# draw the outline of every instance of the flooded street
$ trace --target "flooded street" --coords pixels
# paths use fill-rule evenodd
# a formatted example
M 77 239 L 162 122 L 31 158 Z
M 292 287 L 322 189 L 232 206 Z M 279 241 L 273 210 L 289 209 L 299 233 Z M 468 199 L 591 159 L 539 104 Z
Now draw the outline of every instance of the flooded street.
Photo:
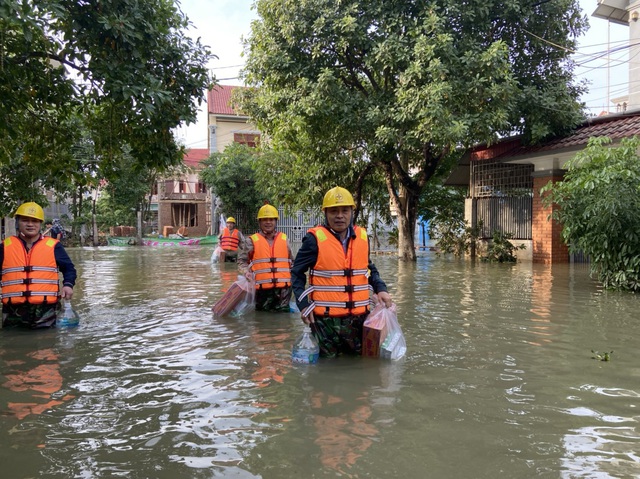
M 213 319 L 210 308 L 236 277 L 235 265 L 211 265 L 211 246 L 187 248 L 115 247 L 68 249 L 80 273 L 73 301 L 82 321 L 77 329 L 37 331 L 0 330 L 0 455 L 4 479 L 45 478 L 319 478 L 632 478 L 640 476 L 640 298 L 631 294 L 604 292 L 589 278 L 587 266 L 499 265 L 440 258 L 429 252 L 414 264 L 399 263 L 394 256 L 373 257 L 398 307 L 399 320 L 407 340 L 407 357 L 399 361 L 344 357 L 308 366 L 292 366 L 290 348 L 303 327 L 298 314 L 251 313 L 248 317 Z M 594 360 L 592 351 L 612 352 L 610 361 Z

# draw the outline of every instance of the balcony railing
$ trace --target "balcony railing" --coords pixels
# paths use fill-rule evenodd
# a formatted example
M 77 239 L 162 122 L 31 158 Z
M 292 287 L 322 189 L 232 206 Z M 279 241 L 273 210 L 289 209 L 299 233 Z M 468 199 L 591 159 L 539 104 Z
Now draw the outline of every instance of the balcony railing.
M 165 192 L 161 192 L 158 196 L 158 201 L 205 201 L 207 198 L 207 193 L 187 193 Z

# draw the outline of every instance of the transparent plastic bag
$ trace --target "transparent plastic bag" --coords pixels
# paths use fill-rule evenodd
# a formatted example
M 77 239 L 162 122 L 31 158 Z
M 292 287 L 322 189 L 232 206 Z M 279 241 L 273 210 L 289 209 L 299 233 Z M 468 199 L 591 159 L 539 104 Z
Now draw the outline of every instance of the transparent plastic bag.
M 395 360 L 402 358 L 406 353 L 406 340 L 397 319 L 397 312 L 395 303 L 387 309 L 383 303 L 378 303 L 364 323 L 363 328 L 363 356 L 378 357 Z
M 237 280 L 233 283 L 221 298 L 216 303 L 212 308 L 214 315 L 220 317 L 227 315 L 238 316 L 255 309 L 255 282 L 246 278 L 245 276 L 239 275 Z
M 222 254 L 223 250 L 220 246 L 217 246 L 214 250 L 211 256 L 211 261 L 212 263 L 216 263 L 220 262 L 221 252 Z
M 234 316 L 240 316 L 249 312 L 255 310 L 255 282 L 253 279 L 249 279 L 243 275 L 239 275 L 237 281 L 234 283 L 240 286 L 244 292 L 239 301 L 231 313 Z

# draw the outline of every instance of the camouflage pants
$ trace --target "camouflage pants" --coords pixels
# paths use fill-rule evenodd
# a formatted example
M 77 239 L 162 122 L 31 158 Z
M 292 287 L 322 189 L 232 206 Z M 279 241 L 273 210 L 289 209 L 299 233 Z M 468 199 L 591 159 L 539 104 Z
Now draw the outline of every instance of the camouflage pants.
M 236 251 L 225 251 L 225 255 L 224 262 L 229 263 L 235 263 L 237 262 L 237 258 L 238 252 Z
M 292 292 L 292 287 L 286 287 L 284 288 L 280 288 L 260 289 L 256 290 L 255 302 L 257 311 L 284 312 L 289 312 L 289 303 Z
M 369 313 L 357 316 L 337 317 L 317 316 L 311 326 L 312 331 L 319 344 L 321 357 L 335 357 L 342 354 L 355 355 L 362 355 L 362 346 L 363 324 Z
M 2 310 L 2 327 L 26 327 L 31 329 L 46 328 L 55 326 L 58 312 L 62 309 L 62 304 L 59 302 L 54 304 L 42 304 L 34 305 L 30 304 L 16 305 L 3 305 Z

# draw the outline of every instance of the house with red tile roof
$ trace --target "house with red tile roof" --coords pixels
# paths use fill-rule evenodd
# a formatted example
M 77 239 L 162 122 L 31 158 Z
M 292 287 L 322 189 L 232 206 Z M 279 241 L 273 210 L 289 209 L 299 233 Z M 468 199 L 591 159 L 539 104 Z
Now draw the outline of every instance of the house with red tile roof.
M 255 146 L 259 140 L 260 133 L 255 126 L 248 121 L 248 116 L 243 114 L 234 107 L 232 101 L 233 92 L 244 87 L 224 85 L 216 85 L 209 91 L 207 96 L 208 112 L 208 144 L 210 152 L 220 152 L 224 151 L 225 147 L 232 143 L 240 143 Z
M 465 204 L 465 218 L 471 226 L 480 225 L 480 237 L 488 242 L 494 230 L 514 234 L 514 244 L 524 244 L 528 247 L 525 253 L 518 253 L 518 259 L 529 259 L 536 263 L 566 263 L 570 261 L 568 248 L 561 238 L 562 225 L 548 218 L 554 207 L 544 208 L 539 190 L 548 183 L 562 181 L 565 163 L 586 146 L 590 138 L 607 136 L 612 139 L 615 146 L 624 138 L 640 135 L 640 109 L 633 112 L 608 115 L 587 119 L 569 135 L 555 138 L 536 146 L 523 145 L 520 138 L 508 138 L 490 146 L 482 145 L 476 146 L 462 159 L 444 184 L 468 187 L 468 195 Z
M 183 161 L 189 172 L 178 178 L 163 179 L 159 182 L 155 204 L 158 212 L 157 221 L 158 232 L 165 235 L 175 233 L 181 228 L 185 228 L 189 236 L 200 236 L 217 233 L 218 221 L 212 222 L 212 197 L 205 185 L 199 181 L 198 170 L 202 168 L 202 161 L 215 152 L 222 152 L 230 143 L 240 143 L 256 146 L 261 133 L 248 121 L 248 117 L 235 109 L 232 103 L 232 96 L 235 89 L 244 87 L 224 85 L 217 85 L 207 92 L 208 118 L 208 148 L 195 148 L 187 150 Z
M 183 160 L 187 170 L 177 177 L 167 178 L 162 178 L 158 183 L 157 189 L 152 197 L 151 206 L 157 208 L 157 231 L 165 236 L 179 233 L 191 237 L 203 236 L 211 234 L 211 195 L 204 183 L 200 181 L 198 172 L 203 167 L 201 162 L 210 156 L 209 150 L 205 148 L 198 149 L 194 148 L 187 150 Z

